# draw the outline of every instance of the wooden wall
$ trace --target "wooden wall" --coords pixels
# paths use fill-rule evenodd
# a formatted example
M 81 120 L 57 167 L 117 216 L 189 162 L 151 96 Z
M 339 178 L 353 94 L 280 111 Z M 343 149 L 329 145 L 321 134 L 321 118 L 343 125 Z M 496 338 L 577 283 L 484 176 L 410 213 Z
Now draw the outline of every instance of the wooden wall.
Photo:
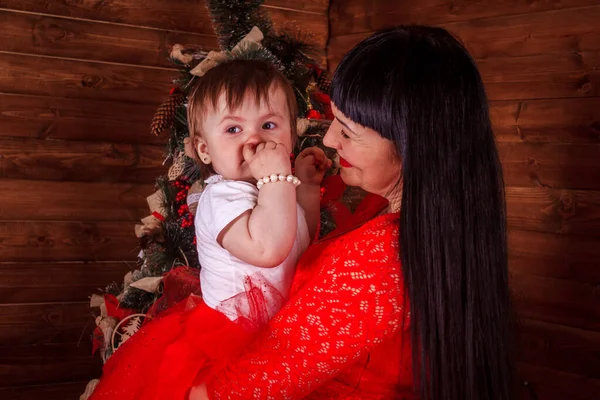
M 330 41 L 328 45 L 329 69 L 333 70 L 343 56 L 352 46 L 378 29 L 402 23 L 416 23 L 442 26 L 455 33 L 464 41 L 476 60 L 487 86 L 507 188 L 511 274 L 517 307 L 522 320 L 519 335 L 519 368 L 521 380 L 530 383 L 519 390 L 522 399 L 558 400 L 597 399 L 600 393 L 600 10 L 599 0 L 535 1 L 354 0 L 332 0 L 330 11 Z
M 166 170 L 162 167 L 164 139 L 150 137 L 149 124 L 156 107 L 167 97 L 175 71 L 167 59 L 172 43 L 198 44 L 212 50 L 217 43 L 202 0 L 0 0 L 0 228 L 0 399 L 77 398 L 90 378 L 99 376 L 101 367 L 98 355 L 92 358 L 89 334 L 95 325 L 87 297 L 113 280 L 120 280 L 134 264 L 137 253 L 137 241 L 133 231 L 134 221 L 148 214 L 145 197 L 153 192 L 154 179 Z M 289 22 L 314 33 L 314 44 L 325 54 L 328 0 L 266 0 L 265 5 L 277 27 Z

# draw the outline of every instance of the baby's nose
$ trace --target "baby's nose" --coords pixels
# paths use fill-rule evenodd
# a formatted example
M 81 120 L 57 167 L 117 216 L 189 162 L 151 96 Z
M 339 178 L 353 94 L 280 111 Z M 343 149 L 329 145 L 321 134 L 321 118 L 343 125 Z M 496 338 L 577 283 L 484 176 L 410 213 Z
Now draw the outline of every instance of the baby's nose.
M 253 132 L 255 133 L 251 133 L 248 138 L 246 143 L 248 143 L 256 146 L 257 145 L 265 141 L 263 139 L 261 136 L 258 132 Z

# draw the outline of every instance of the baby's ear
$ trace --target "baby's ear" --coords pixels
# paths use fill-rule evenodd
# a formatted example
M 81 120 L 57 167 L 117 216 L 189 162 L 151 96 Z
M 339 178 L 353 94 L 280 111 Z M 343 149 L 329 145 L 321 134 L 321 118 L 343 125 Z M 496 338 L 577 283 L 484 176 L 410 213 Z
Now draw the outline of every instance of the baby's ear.
M 201 138 L 197 137 L 195 141 L 196 142 L 195 149 L 199 159 L 205 164 L 207 165 L 211 164 L 211 159 L 206 142 Z

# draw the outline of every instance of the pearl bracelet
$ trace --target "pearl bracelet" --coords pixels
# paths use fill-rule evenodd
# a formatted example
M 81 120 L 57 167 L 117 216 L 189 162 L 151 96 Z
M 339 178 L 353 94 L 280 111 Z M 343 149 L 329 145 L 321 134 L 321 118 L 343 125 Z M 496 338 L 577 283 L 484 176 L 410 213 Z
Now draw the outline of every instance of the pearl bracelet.
M 282 182 L 286 181 L 293 184 L 295 187 L 300 186 L 301 182 L 296 176 L 289 174 L 291 175 L 275 174 L 271 174 L 273 175 L 263 177 L 257 181 L 257 186 L 259 190 L 264 184 L 272 182 Z

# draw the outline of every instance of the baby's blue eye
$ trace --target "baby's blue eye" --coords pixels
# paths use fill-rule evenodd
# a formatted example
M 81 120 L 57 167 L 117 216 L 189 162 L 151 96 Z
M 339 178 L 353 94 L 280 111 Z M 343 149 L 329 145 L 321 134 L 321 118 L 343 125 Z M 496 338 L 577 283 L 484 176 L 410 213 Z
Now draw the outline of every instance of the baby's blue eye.
M 239 133 L 241 130 L 241 128 L 237 126 L 234 126 L 226 129 L 227 132 L 232 134 Z
M 276 125 L 274 123 L 270 122 L 267 122 L 263 124 L 262 128 L 268 130 L 270 130 L 275 129 Z

